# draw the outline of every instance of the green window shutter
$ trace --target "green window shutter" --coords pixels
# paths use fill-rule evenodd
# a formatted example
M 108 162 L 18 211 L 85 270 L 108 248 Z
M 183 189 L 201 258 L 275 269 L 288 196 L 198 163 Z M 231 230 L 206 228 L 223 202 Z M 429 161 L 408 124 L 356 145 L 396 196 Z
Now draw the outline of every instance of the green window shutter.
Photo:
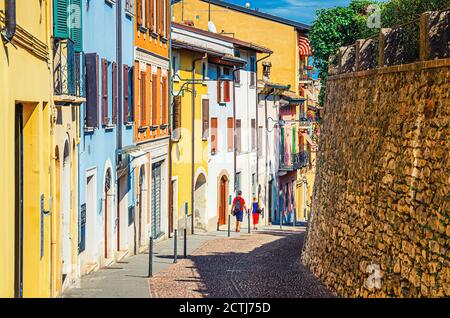
M 296 129 L 294 126 L 292 129 L 292 154 L 296 154 L 297 153 L 296 140 Z
M 81 0 L 70 0 L 71 4 L 71 28 L 70 37 L 74 43 L 74 47 L 76 52 L 81 52 L 82 50 L 82 17 Z M 64 0 L 67 1 L 69 0 Z
M 54 37 L 59 38 L 68 38 L 69 36 L 69 29 L 67 23 L 67 9 L 69 4 L 69 0 L 54 0 L 53 3 L 53 9 Z

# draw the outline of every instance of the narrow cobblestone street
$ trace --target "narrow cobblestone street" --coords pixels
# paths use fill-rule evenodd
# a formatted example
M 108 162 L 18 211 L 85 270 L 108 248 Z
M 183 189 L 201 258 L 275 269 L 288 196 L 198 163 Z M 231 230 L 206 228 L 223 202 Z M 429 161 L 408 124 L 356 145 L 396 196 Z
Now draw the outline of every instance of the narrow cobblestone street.
M 287 228 L 269 227 L 250 234 L 243 233 L 229 238 L 223 237 L 212 240 L 206 242 L 187 259 L 182 259 L 159 273 L 149 280 L 151 297 L 163 298 L 167 297 L 180 298 L 201 298 L 206 297 L 221 298 L 233 298 L 282 297 L 289 298 L 312 297 L 334 297 L 300 262 L 300 255 L 305 233 L 305 228 Z

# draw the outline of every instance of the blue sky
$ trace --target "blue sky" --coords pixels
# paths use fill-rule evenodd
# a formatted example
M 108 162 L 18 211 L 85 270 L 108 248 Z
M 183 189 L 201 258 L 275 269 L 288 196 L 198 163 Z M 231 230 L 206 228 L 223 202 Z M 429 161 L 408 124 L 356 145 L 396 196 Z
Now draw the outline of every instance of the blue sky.
M 346 6 L 351 0 L 224 0 L 238 5 L 245 6 L 246 2 L 250 3 L 252 9 L 257 8 L 261 11 L 296 21 L 309 24 L 315 19 L 315 13 L 317 9 L 328 8 L 338 6 Z

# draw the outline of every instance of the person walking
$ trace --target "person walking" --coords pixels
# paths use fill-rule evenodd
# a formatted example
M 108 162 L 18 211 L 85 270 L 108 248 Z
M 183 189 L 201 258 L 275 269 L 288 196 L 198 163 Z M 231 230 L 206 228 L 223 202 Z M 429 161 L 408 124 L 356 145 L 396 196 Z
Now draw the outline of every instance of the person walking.
M 247 207 L 246 209 L 245 201 L 242 196 L 242 191 L 238 189 L 237 194 L 237 195 L 234 199 L 232 205 L 232 213 L 236 218 L 236 232 L 240 232 L 240 223 L 244 221 L 243 220 L 244 210 L 248 213 Z
M 254 230 L 258 230 L 257 226 L 259 223 L 259 215 L 261 214 L 261 210 L 259 204 L 259 203 L 256 197 L 253 197 L 253 202 L 251 208 L 252 215 L 253 219 L 253 228 Z

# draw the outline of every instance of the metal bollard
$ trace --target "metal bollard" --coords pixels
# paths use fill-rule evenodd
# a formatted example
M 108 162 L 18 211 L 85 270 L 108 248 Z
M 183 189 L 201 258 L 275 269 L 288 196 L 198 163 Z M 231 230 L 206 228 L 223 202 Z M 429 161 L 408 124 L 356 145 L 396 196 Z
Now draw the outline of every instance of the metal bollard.
M 283 221 L 281 208 L 279 213 L 280 223 L 280 229 L 282 229 L 282 223 Z
M 251 215 L 250 211 L 247 210 L 248 218 L 248 234 L 252 233 L 251 232 L 251 220 L 250 213 Z
M 187 230 L 185 227 L 184 232 L 184 256 L 183 254 L 184 258 L 187 258 Z
M 148 271 L 148 277 L 152 277 L 153 275 L 153 242 L 153 238 L 154 237 L 150 236 L 149 243 L 149 254 Z
M 230 233 L 231 221 L 231 215 L 228 215 L 228 237 L 230 237 Z
M 172 262 L 177 263 L 177 229 L 175 229 L 174 232 L 174 261 Z

